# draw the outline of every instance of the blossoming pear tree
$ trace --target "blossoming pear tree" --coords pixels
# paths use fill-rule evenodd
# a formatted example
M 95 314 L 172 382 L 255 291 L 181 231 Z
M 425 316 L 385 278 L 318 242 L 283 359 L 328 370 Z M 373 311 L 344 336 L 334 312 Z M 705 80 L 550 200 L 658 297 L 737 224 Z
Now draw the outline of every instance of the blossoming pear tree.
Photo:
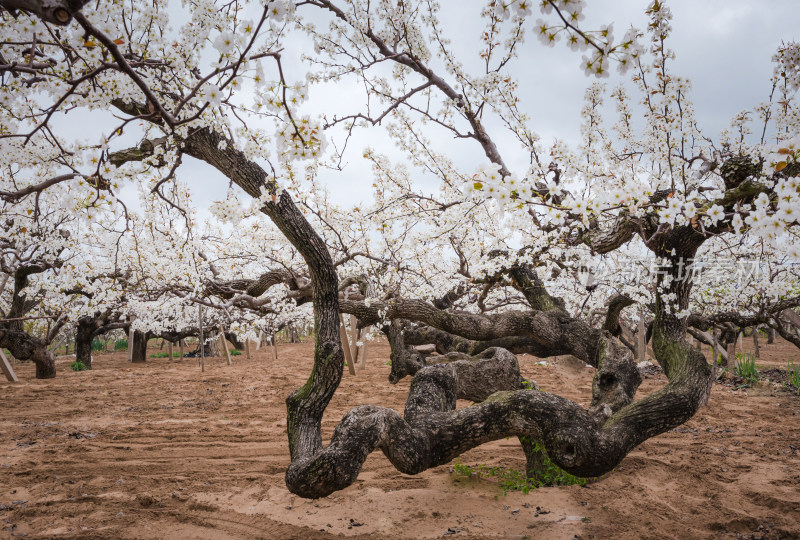
M 315 363 L 307 383 L 286 398 L 290 462 L 285 478 L 290 491 L 306 497 L 320 497 L 351 485 L 368 454 L 379 448 L 400 471 L 413 474 L 441 464 L 484 442 L 516 434 L 527 441 L 528 473 L 534 476 L 546 457 L 573 474 L 598 477 L 614 468 L 637 444 L 689 420 L 709 396 L 712 371 L 704 356 L 685 341 L 690 324 L 782 325 L 781 314 L 799 304 L 794 273 L 780 265 L 768 282 L 751 281 L 734 314 L 713 306 L 713 296 L 736 297 L 738 282 L 698 292 L 700 256 L 767 251 L 782 262 L 798 258 L 786 240 L 795 236 L 800 145 L 797 126 L 798 45 L 786 44 L 777 54 L 771 99 L 738 116 L 718 140 L 703 134 L 694 115 L 689 81 L 671 72 L 670 10 L 658 0 L 647 5 L 648 31 L 629 30 L 617 41 L 613 26 L 584 27 L 583 0 L 489 0 L 477 13 L 484 22 L 478 62 L 466 62 L 451 44 L 436 1 L 321 0 L 213 3 L 205 0 L 184 5 L 179 15 L 164 3 L 102 2 L 91 11 L 76 3 L 3 0 L 0 99 L 4 211 L 38 220 L 56 211 L 82 232 L 90 223 L 125 224 L 117 233 L 126 264 L 107 254 L 102 274 L 124 276 L 125 305 L 134 307 L 140 329 L 179 330 L 190 325 L 186 306 L 205 301 L 247 328 L 285 297 L 313 300 Z M 615 65 L 628 82 L 609 91 L 599 81 L 587 89 L 580 146 L 544 145 L 523 110 L 524 89 L 513 76 L 528 34 L 546 44 L 585 52 L 579 66 L 589 77 L 607 78 Z M 357 406 L 342 419 L 327 447 L 322 443 L 321 418 L 341 379 L 344 366 L 339 313 L 354 313 L 362 326 L 383 325 L 393 348 L 392 379 L 414 375 L 404 414 L 376 405 Z M 294 253 L 275 258 L 237 243 L 233 255 L 198 233 L 182 164 L 193 158 L 222 172 L 232 191 L 212 212 L 237 228 L 254 210 L 266 214 L 306 265 L 299 270 Z M 318 191 L 321 166 L 339 164 L 351 132 L 383 126 L 408 163 L 393 164 L 388 156 L 366 149 L 375 177 L 375 200 L 352 212 L 335 208 Z M 595 367 L 590 407 L 538 390 L 521 378 L 516 358 L 511 351 L 527 351 L 544 357 L 569 353 Z M 653 352 L 670 382 L 660 389 L 634 402 L 640 379 L 631 349 L 620 339 L 625 309 L 636 304 L 649 313 Z M 346 110 L 317 117 L 300 113 L 311 92 L 353 78 L 366 93 L 361 101 L 348 100 Z M 303 35 L 312 42 L 305 55 L 315 68 L 305 82 L 291 82 L 282 48 Z M 144 242 L 180 251 L 175 229 L 195 236 L 183 264 L 169 264 Z M 415 341 L 435 342 L 447 362 L 429 365 L 406 346 Z M 127 185 L 141 190 L 148 218 L 132 216 L 119 195 Z M 70 257 L 52 223 L 41 237 L 51 260 Z M 650 280 L 627 277 L 615 263 L 649 258 Z M 108 242 L 96 226 L 81 239 L 84 261 Z M 453 160 L 453 140 L 486 158 L 477 168 Z M 68 124 L 78 111 L 99 119 L 92 137 Z M 416 175 L 437 178 L 442 188 L 433 196 L 415 187 Z M 611 268 L 595 283 L 582 282 L 580 268 L 596 269 L 602 262 Z M 0 321 L 0 347 L 18 335 L 11 320 Z M 224 260 L 238 260 L 252 275 L 219 272 Z M 604 101 L 613 102 L 618 120 L 608 130 L 604 116 Z M 508 153 L 524 152 L 527 170 L 514 171 Z M 477 401 L 474 407 L 455 411 L 457 397 Z M 288 285 L 264 302 L 260 297 L 282 283 Z M 251 205 L 239 203 L 237 189 L 251 197 Z M 9 231 L 24 222 L 10 217 Z M 499 130 L 511 135 L 498 144 Z

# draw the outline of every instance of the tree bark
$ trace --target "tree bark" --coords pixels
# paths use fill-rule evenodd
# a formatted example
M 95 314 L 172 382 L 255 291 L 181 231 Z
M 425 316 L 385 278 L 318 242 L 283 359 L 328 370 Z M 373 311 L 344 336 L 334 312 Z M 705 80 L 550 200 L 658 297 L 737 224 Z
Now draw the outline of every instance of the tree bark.
M 453 313 L 438 309 L 432 304 L 423 300 L 407 299 L 396 299 L 385 302 L 372 302 L 369 306 L 359 301 L 345 300 L 340 303 L 343 312 L 355 314 L 362 326 L 379 323 L 382 319 L 400 318 L 423 323 L 429 326 L 475 341 L 488 341 L 504 338 L 529 338 L 537 345 L 540 357 L 546 357 L 570 354 L 588 363 L 592 363 L 597 353 L 598 342 L 604 330 L 592 328 L 583 321 L 576 319 L 557 309 L 549 311 L 515 311 L 486 315 L 467 313 Z
M 775 329 L 771 327 L 767 327 L 768 338 L 767 339 L 767 344 L 774 344 L 776 336 L 776 331 Z
M 77 362 L 82 362 L 87 369 L 92 369 L 92 344 L 95 329 L 94 320 L 87 317 L 79 319 L 77 326 L 75 335 L 76 359 Z
M 16 10 L 21 10 L 29 12 L 38 16 L 44 20 L 59 25 L 67 25 L 75 14 L 79 11 L 86 2 L 86 0 L 0 0 L 0 7 L 13 13 Z
M 530 338 L 519 336 L 508 336 L 485 341 L 470 340 L 430 326 L 418 326 L 406 325 L 404 337 L 406 345 L 413 345 L 434 344 L 438 353 L 443 354 L 450 352 L 461 352 L 471 356 L 490 348 L 497 347 L 504 348 L 516 354 L 529 354 L 539 357 L 547 357 L 552 350 Z
M 0 346 L 9 350 L 13 357 L 19 360 L 29 360 L 35 363 L 36 379 L 47 379 L 56 377 L 55 358 L 52 352 L 47 349 L 48 342 L 24 332 L 7 329 L 0 326 Z
M 151 336 L 149 332 L 146 333 L 138 330 L 133 332 L 133 343 L 129 344 L 132 348 L 131 363 L 141 363 L 146 362 L 147 354 L 147 344 Z
M 36 349 L 30 358 L 35 363 L 35 378 L 40 379 L 46 379 L 55 378 L 56 374 L 55 359 L 54 355 L 44 347 Z M 18 358 L 12 349 L 8 349 Z
M 78 329 L 75 333 L 75 362 L 81 362 L 88 369 L 92 369 L 92 335 L 90 330 L 87 337 L 85 330 L 82 332 L 79 323 Z
M 399 319 L 396 319 L 382 329 L 387 336 L 390 347 L 390 355 L 391 367 L 389 377 L 389 383 L 395 384 L 405 377 L 414 375 L 421 369 L 426 366 L 426 360 L 423 354 L 412 348 L 406 346 L 404 331 L 406 325 L 405 321 Z
M 95 338 L 105 334 L 111 330 L 125 328 L 125 323 L 121 322 L 120 314 L 109 311 L 95 313 L 94 315 L 81 317 L 78 322 L 75 334 L 76 356 L 76 361 L 82 362 L 88 369 L 92 369 L 92 343 Z

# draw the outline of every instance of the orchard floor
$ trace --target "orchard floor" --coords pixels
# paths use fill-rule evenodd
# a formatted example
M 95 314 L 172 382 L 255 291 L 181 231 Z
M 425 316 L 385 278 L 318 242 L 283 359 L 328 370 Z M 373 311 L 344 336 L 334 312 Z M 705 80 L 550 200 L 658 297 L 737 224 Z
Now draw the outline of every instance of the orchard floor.
M 68 358 L 59 358 L 56 380 L 35 381 L 31 364 L 16 365 L 20 384 L 0 383 L 0 538 L 301 538 L 536 538 L 800 538 L 800 398 L 777 385 L 765 382 L 752 389 L 738 389 L 732 384 L 715 384 L 709 404 L 686 425 L 641 444 L 608 476 L 585 487 L 569 486 L 503 494 L 495 480 L 454 475 L 451 463 L 413 476 L 397 473 L 380 452 L 370 455 L 356 484 L 321 500 L 305 500 L 288 493 L 282 477 L 288 463 L 284 397 L 302 383 L 310 371 L 312 345 L 279 345 L 279 361 L 273 361 L 271 349 L 261 350 L 249 361 L 238 355 L 230 367 L 218 359 L 207 359 L 205 373 L 201 373 L 196 359 L 150 359 L 144 364 L 127 364 L 124 353 L 97 356 L 92 372 L 71 372 Z M 328 438 L 339 419 L 353 406 L 370 403 L 402 410 L 409 383 L 388 384 L 388 345 L 371 345 L 367 369 L 354 378 L 347 373 L 326 414 L 323 433 Z M 588 404 L 593 369 L 562 359 L 541 366 L 534 357 L 520 356 L 522 372 L 546 389 Z M 461 456 L 462 464 L 523 469 L 525 459 L 515 438 L 481 446 Z M 785 343 L 765 346 L 759 366 L 785 369 L 787 356 L 800 363 L 800 351 Z M 646 378 L 638 394 L 643 396 L 666 383 L 662 374 Z

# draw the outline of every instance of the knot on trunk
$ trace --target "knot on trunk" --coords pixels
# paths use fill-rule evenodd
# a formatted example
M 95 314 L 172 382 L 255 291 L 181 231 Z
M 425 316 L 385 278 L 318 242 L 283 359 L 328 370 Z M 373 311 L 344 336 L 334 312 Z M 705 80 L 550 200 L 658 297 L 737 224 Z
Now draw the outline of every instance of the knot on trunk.
M 395 384 L 405 377 L 414 375 L 426 365 L 426 360 L 424 355 L 418 351 L 409 348 L 405 348 L 397 350 L 393 348 L 390 356 L 391 362 L 391 370 L 389 376 L 389 383 Z
M 404 416 L 407 422 L 414 424 L 432 412 L 443 412 L 455 409 L 457 396 L 457 378 L 451 366 L 445 364 L 441 364 L 421 369 L 412 380 L 408 398 L 406 404 Z
M 477 402 L 485 400 L 488 396 L 497 391 L 516 390 L 525 388 L 519 369 L 518 361 L 515 355 L 505 349 L 497 347 L 487 349 L 479 354 L 472 357 L 463 358 L 464 355 L 454 361 L 450 360 L 449 364 L 453 369 L 456 379 L 458 398 L 471 400 Z M 449 359 L 450 354 L 442 358 Z
M 642 380 L 631 351 L 609 333 L 605 332 L 598 342 L 597 369 L 593 381 L 592 389 L 593 397 L 590 405 L 589 412 L 599 426 L 603 423 L 618 410 L 632 402 L 636 392 Z
M 391 350 L 390 358 L 391 362 L 391 369 L 389 377 L 390 384 L 395 384 L 406 376 L 413 376 L 421 369 L 426 366 L 426 362 L 425 355 L 413 348 L 406 346 L 404 336 L 405 329 L 408 325 L 406 321 L 396 320 L 392 320 L 390 325 L 384 328 L 384 332 L 387 336 L 390 344 Z

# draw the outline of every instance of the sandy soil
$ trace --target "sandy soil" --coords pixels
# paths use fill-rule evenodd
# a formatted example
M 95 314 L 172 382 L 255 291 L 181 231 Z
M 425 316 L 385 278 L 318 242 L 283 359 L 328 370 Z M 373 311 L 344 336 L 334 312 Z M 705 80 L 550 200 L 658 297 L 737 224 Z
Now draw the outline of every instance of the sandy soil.
M 195 359 L 150 359 L 143 365 L 126 364 L 124 353 L 97 356 L 92 372 L 71 372 L 68 358 L 60 358 L 58 379 L 37 382 L 31 364 L 16 365 L 20 384 L 0 383 L 0 537 L 119 538 L 431 538 L 444 536 L 482 538 L 800 538 L 800 397 L 769 381 L 749 390 L 729 383 L 715 385 L 709 405 L 687 424 L 644 443 L 603 479 L 584 487 L 570 486 L 504 494 L 493 478 L 466 478 L 453 473 L 450 464 L 411 477 L 396 472 L 380 452 L 371 454 L 356 484 L 329 497 L 311 501 L 294 496 L 284 487 L 283 474 L 288 462 L 283 400 L 311 371 L 311 344 L 279 345 L 279 362 L 263 349 L 249 361 L 238 355 L 231 366 L 209 358 L 202 374 Z M 348 408 L 368 402 L 403 409 L 409 381 L 388 385 L 388 345 L 372 345 L 367 369 L 354 378 L 347 374 L 327 412 L 324 427 L 327 437 Z M 593 370 L 562 358 L 541 366 L 534 357 L 521 356 L 523 375 L 538 381 L 543 388 L 588 404 Z M 523 469 L 524 457 L 515 438 L 486 445 L 462 455 L 461 463 Z M 788 356 L 800 360 L 800 351 L 784 342 L 764 347 L 760 367 L 785 369 Z M 644 395 L 666 383 L 662 374 L 646 378 L 638 395 Z

